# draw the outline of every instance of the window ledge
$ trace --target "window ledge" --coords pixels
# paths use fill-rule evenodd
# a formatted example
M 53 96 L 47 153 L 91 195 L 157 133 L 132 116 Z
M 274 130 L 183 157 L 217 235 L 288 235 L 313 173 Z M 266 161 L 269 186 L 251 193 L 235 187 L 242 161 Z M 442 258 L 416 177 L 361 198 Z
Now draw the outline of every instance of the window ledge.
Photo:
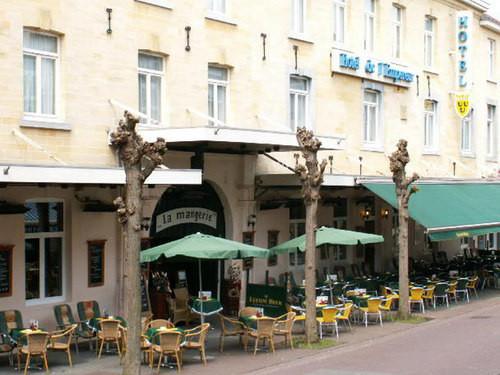
M 56 119 L 52 119 L 33 117 L 26 117 L 28 116 L 22 118 L 20 123 L 21 127 L 34 128 L 51 129 L 69 131 L 71 130 L 71 126 L 67 123 Z
M 363 144 L 361 148 L 362 151 L 378 152 L 383 153 L 384 151 L 384 147 L 380 145 L 370 144 Z
M 171 10 L 174 8 L 169 0 L 134 0 L 137 2 L 151 5 L 167 9 Z
M 487 82 L 492 84 L 497 85 L 498 83 L 498 81 L 491 78 L 490 78 L 486 80 Z
M 205 17 L 206 19 L 219 22 L 234 26 L 237 26 L 237 23 L 223 14 L 218 13 L 214 13 L 208 12 Z
M 485 161 L 489 163 L 497 163 L 498 161 L 497 156 L 495 155 L 488 155 L 490 156 L 486 156 Z
M 437 150 L 424 150 L 422 153 L 422 155 L 427 156 L 439 156 L 441 155 L 439 151 Z
M 66 297 L 62 296 L 58 296 L 56 297 L 51 297 L 38 299 L 34 299 L 26 300 L 25 303 L 26 306 L 34 306 L 50 304 L 64 302 Z
M 472 159 L 476 157 L 475 154 L 476 153 L 471 152 L 467 152 L 461 151 L 460 155 L 462 156 L 460 157 Z
M 288 36 L 288 38 L 294 40 L 303 42 L 311 44 L 314 44 L 314 41 L 309 38 L 304 34 L 297 33 L 291 32 Z
M 421 70 L 425 73 L 428 73 L 434 75 L 439 75 L 439 72 L 430 67 L 426 67 Z

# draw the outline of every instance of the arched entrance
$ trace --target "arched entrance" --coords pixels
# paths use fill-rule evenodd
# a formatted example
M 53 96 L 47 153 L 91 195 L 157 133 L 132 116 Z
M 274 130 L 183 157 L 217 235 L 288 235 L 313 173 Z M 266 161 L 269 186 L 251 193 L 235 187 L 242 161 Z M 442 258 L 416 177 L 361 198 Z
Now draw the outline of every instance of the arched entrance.
M 150 233 L 151 245 L 155 246 L 181 238 L 187 235 L 199 232 L 216 236 L 225 237 L 225 223 L 224 208 L 218 195 L 212 186 L 204 181 L 201 185 L 181 185 L 168 188 L 162 195 L 158 202 L 152 215 Z M 151 272 L 167 272 L 170 283 L 173 288 L 183 285 L 183 275 L 185 275 L 189 293 L 195 295 L 199 288 L 198 260 L 189 258 L 172 258 L 166 259 L 162 257 L 157 262 L 151 263 Z M 203 260 L 202 265 L 202 273 L 203 289 L 212 291 L 215 296 L 217 290 L 218 274 L 218 262 L 214 260 Z M 151 290 L 153 302 L 155 290 Z

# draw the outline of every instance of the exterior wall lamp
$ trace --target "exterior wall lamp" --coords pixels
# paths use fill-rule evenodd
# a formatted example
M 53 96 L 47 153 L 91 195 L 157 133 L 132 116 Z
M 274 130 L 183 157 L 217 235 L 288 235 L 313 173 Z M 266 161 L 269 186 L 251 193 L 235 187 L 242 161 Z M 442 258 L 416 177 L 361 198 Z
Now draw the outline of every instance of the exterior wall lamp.
M 382 208 L 380 214 L 382 218 L 387 219 L 390 213 L 390 210 L 387 208 Z
M 151 218 L 149 217 L 144 217 L 142 218 L 141 229 L 147 231 L 150 229 L 150 222 Z
M 361 208 L 360 214 L 361 218 L 365 220 L 368 220 L 372 214 L 372 210 L 367 206 L 362 209 Z
M 250 226 L 253 232 L 256 224 L 256 219 L 257 219 L 255 214 L 252 214 L 248 216 L 247 223 L 247 225 L 249 228 Z

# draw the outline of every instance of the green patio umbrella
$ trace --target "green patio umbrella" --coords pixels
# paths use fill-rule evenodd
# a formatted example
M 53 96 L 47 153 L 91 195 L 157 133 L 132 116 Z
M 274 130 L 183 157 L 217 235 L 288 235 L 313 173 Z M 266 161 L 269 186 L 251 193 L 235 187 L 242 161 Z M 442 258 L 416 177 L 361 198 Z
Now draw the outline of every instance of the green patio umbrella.
M 316 247 L 326 244 L 339 245 L 356 245 L 359 243 L 364 244 L 384 242 L 383 236 L 372 234 L 326 227 L 324 226 L 316 230 Z M 287 252 L 291 252 L 296 250 L 305 251 L 306 241 L 306 234 L 300 236 L 285 242 L 268 250 L 270 255 L 279 254 Z

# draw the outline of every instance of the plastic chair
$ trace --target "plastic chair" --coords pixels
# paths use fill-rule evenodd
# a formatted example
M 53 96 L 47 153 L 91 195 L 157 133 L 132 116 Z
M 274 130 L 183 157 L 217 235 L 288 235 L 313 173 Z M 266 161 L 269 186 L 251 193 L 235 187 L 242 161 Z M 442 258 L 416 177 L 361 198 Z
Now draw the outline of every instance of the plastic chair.
M 14 329 L 23 329 L 23 321 L 21 313 L 17 310 L 6 310 L 4 311 L 0 311 L 0 333 L 5 335 L 10 338 L 10 332 Z
M 96 301 L 90 300 L 92 301 L 82 301 L 77 303 L 77 309 L 80 321 L 87 321 L 87 320 L 100 318 L 101 316 L 100 308 L 98 302 Z
M 471 295 L 473 291 L 477 298 L 478 298 L 478 294 L 477 289 L 479 282 L 479 277 L 477 276 L 473 276 L 475 277 L 469 278 L 467 285 L 467 288 L 470 292 Z
M 18 349 L 17 355 L 18 363 L 18 369 L 21 365 L 21 358 L 24 354 L 26 357 L 26 362 L 25 366 L 24 373 L 26 375 L 31 361 L 31 357 L 41 357 L 43 361 L 44 366 L 47 372 L 49 371 L 47 357 L 47 346 L 49 335 L 47 332 L 35 332 L 26 334 L 27 344 Z
M 221 332 L 219 342 L 219 348 L 220 352 L 223 352 L 224 345 L 224 341 L 225 337 L 232 336 L 238 336 L 241 344 L 242 337 L 246 335 L 247 329 L 245 325 L 241 321 L 227 317 L 221 314 L 218 314 L 220 325 Z
M 447 308 L 449 308 L 448 285 L 447 283 L 439 283 L 435 285 L 433 296 L 433 303 L 435 308 L 437 306 L 436 305 L 439 300 L 440 299 L 445 301 L 446 303 Z
M 337 308 L 333 307 L 326 307 L 321 310 L 322 316 L 315 319 L 319 322 L 319 327 L 320 339 L 324 338 L 323 337 L 323 327 L 328 327 L 328 326 L 332 327 L 332 336 L 335 328 L 336 337 L 337 341 L 339 337 L 338 331 L 337 317 Z
M 415 305 L 420 305 L 422 310 L 422 313 L 425 313 L 425 309 L 423 297 L 424 291 L 424 289 L 420 287 L 414 287 L 410 289 L 409 304 L 410 310 L 411 312 L 412 305 L 417 304 Z
M 434 296 L 435 285 L 431 285 L 424 289 L 424 293 L 423 293 L 422 297 L 424 301 L 428 301 L 429 305 L 433 304 L 434 309 L 436 308 Z
M 273 353 L 275 352 L 274 341 L 274 330 L 276 319 L 268 317 L 264 317 L 260 318 L 257 318 L 257 330 L 249 330 L 247 336 L 255 340 L 254 353 L 255 356 L 258 348 L 259 341 L 262 340 L 265 342 L 265 338 L 269 340 L 269 344 L 271 348 Z
M 185 340 L 181 346 L 183 350 L 198 350 L 200 354 L 200 358 L 204 365 L 206 365 L 205 345 L 206 339 L 210 325 L 209 323 L 202 323 L 202 324 L 192 329 L 184 331 L 184 340 Z
M 390 296 L 390 295 L 385 298 L 383 298 L 379 307 L 379 310 L 387 315 L 389 315 L 391 316 L 391 320 L 393 320 L 392 311 L 392 306 L 394 298 L 394 297 Z
M 159 353 L 158 368 L 158 374 L 162 361 L 163 357 L 170 355 L 174 356 L 176 360 L 177 371 L 180 372 L 182 364 L 181 349 L 181 340 L 182 336 L 180 332 L 172 330 L 173 331 L 161 331 L 156 334 L 155 337 L 158 337 L 159 344 L 152 344 L 152 353 Z
M 120 339 L 121 335 L 120 334 L 120 320 L 114 319 L 104 319 L 99 322 L 100 330 L 97 335 L 98 343 L 100 343 L 98 354 L 98 360 L 101 356 L 104 343 L 112 343 L 116 344 L 118 354 L 121 358 Z
M 172 321 L 174 325 L 182 321 L 188 324 L 194 319 L 188 306 L 189 298 L 189 293 L 187 288 L 178 288 L 174 290 L 175 298 L 171 300 L 173 304 L 172 308 L 173 312 L 173 316 Z
M 449 299 L 454 298 L 456 304 L 457 302 L 457 281 L 452 281 L 454 282 L 450 282 L 448 286 L 448 294 L 450 297 L 451 298 Z
M 380 326 L 383 327 L 381 311 L 380 311 L 379 307 L 383 299 L 379 298 L 370 298 L 367 302 L 367 307 L 360 307 L 360 309 L 364 314 L 364 319 L 365 327 L 369 326 L 368 325 L 368 317 L 371 316 L 375 316 L 377 321 L 378 319 L 380 322 Z
M 352 328 L 350 320 L 351 315 L 353 307 L 353 303 L 346 303 L 338 312 L 336 317 L 337 321 L 343 321 L 349 328 L 352 332 Z
M 277 318 L 274 329 L 274 336 L 284 336 L 284 344 L 286 348 L 288 340 L 289 341 L 291 350 L 294 350 L 293 343 L 293 339 L 292 335 L 293 327 L 295 321 L 296 313 L 291 311 Z
M 67 353 L 68 361 L 71 368 L 72 364 L 71 352 L 70 348 L 73 335 L 78 326 L 77 324 L 73 324 L 67 328 L 62 330 L 56 331 L 50 333 L 49 342 L 47 349 L 50 351 L 63 351 Z

